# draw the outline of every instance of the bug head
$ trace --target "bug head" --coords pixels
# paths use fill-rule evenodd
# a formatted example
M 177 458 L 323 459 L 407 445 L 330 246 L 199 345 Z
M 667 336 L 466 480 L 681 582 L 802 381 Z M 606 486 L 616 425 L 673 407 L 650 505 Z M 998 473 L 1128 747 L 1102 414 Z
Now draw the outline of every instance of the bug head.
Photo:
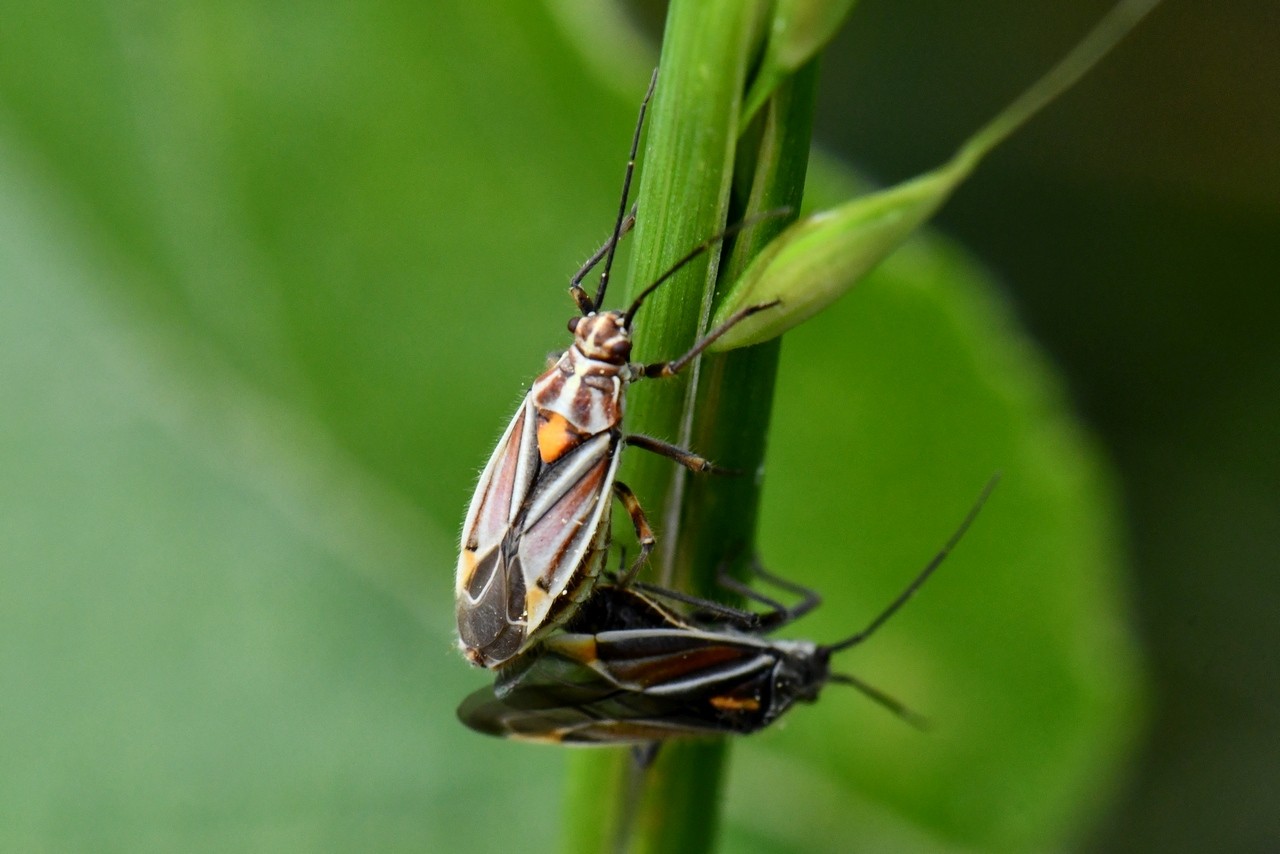
M 831 649 L 801 641 L 784 641 L 778 643 L 779 648 L 786 652 L 775 671 L 775 694 L 803 702 L 815 702 L 824 685 L 831 679 L 830 667 Z
M 574 336 L 576 348 L 589 358 L 613 364 L 625 365 L 630 358 L 632 343 L 631 333 L 627 327 L 625 315 L 617 311 L 606 311 L 571 318 L 568 325 L 569 330 Z

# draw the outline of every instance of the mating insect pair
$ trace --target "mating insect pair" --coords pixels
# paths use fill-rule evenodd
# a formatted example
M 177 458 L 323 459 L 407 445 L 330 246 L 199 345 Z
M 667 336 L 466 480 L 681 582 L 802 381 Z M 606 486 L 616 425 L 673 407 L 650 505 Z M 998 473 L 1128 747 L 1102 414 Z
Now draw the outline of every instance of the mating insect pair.
M 743 226 L 729 229 L 692 248 L 664 274 L 640 292 L 626 311 L 601 311 L 618 242 L 635 220 L 626 210 L 645 111 L 656 80 L 656 72 L 641 107 L 625 173 L 621 204 L 611 237 L 571 280 L 570 291 L 583 315 L 570 320 L 573 343 L 550 369 L 536 379 L 483 471 L 464 523 L 456 586 L 456 616 L 462 652 L 474 665 L 499 668 L 533 647 L 539 639 L 566 620 L 586 600 L 595 585 L 608 544 L 612 498 L 616 495 L 631 517 L 641 552 L 622 580 L 624 585 L 644 564 L 655 542 L 652 530 L 634 493 L 616 477 L 623 443 L 662 454 L 697 472 L 713 469 L 707 460 L 663 441 L 622 431 L 625 390 L 632 381 L 676 375 L 731 326 L 772 304 L 747 307 L 697 341 L 688 352 L 671 361 L 648 364 L 631 363 L 633 321 L 644 300 L 684 266 Z M 590 296 L 580 284 L 604 260 L 596 295 Z
M 626 311 L 601 311 L 618 242 L 635 221 L 627 200 L 651 85 L 642 103 L 623 183 L 622 199 L 611 237 L 571 280 L 570 291 L 582 315 L 569 321 L 574 343 L 533 385 L 484 469 L 465 520 L 456 582 L 457 620 L 462 652 L 472 663 L 498 670 L 494 685 L 468 696 L 458 711 L 464 723 L 482 733 L 570 743 L 640 743 L 680 736 L 754 732 L 768 725 L 798 701 L 813 701 L 828 681 L 850 684 L 901 716 L 911 716 L 899 703 L 855 678 L 829 671 L 830 656 L 865 640 L 915 592 L 969 526 L 986 493 L 944 549 L 885 611 L 864 630 L 835 644 L 768 640 L 768 632 L 805 614 L 819 602 L 813 591 L 758 573 L 804 598 L 789 610 L 742 587 L 740 591 L 773 609 L 764 613 L 745 612 L 631 582 L 653 547 L 654 536 L 635 494 L 615 477 L 623 443 L 660 453 L 698 472 L 713 468 L 704 458 L 656 439 L 621 432 L 626 386 L 645 377 L 673 377 L 734 324 L 772 304 L 747 307 L 707 334 L 676 360 L 645 365 L 631 362 L 633 321 L 644 300 L 685 265 L 736 231 L 732 227 L 695 247 L 640 293 Z M 610 584 L 596 585 L 609 547 L 611 505 L 615 495 L 629 512 L 640 546 L 639 557 Z M 594 297 L 580 284 L 601 260 L 603 267 Z M 693 605 L 690 615 L 681 615 L 663 602 Z
M 494 685 L 471 694 L 457 710 L 462 723 L 482 733 L 525 740 L 577 744 L 645 744 L 676 737 L 750 733 L 765 728 L 798 702 L 813 702 L 828 681 L 851 685 L 894 713 L 913 722 L 919 720 L 896 700 L 853 676 L 830 672 L 831 655 L 865 641 L 911 598 L 965 534 L 996 482 L 992 480 L 945 546 L 887 608 L 860 631 L 836 643 L 821 645 L 806 641 L 768 639 L 766 634 L 801 617 L 819 604 L 817 593 L 757 569 L 757 575 L 802 597 L 800 603 L 787 609 L 734 583 L 733 588 L 772 607 L 764 613 L 746 612 L 647 586 L 600 585 L 562 631 L 545 639 L 538 647 L 499 671 Z M 692 615 L 679 616 L 659 600 L 693 605 Z

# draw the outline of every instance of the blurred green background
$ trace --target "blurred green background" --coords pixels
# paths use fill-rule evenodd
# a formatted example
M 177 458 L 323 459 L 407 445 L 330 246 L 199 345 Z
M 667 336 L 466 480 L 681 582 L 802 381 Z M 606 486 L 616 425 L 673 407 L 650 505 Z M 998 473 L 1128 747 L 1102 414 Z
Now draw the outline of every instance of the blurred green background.
M 1280 786 L 1280 612 L 1280 337 L 1274 330 L 1280 307 L 1280 84 L 1280 7 L 1266 2 L 1203 4 L 1168 0 L 1091 76 L 996 153 L 939 217 L 936 224 L 976 253 L 997 275 L 1017 314 L 1065 376 L 1076 407 L 1099 439 L 1119 476 L 1132 570 L 1133 604 L 1153 683 L 1148 731 L 1122 798 L 1085 848 L 1110 851 L 1262 851 L 1280 844 L 1280 820 L 1272 795 Z M 1108 7 L 1106 2 L 1028 4 L 998 0 L 975 12 L 962 3 L 864 3 L 829 54 L 817 136 L 884 180 L 895 180 L 936 159 L 1042 67 L 1046 57 Z
M 606 234 L 636 103 L 654 59 L 655 6 L 636 8 L 636 26 L 591 2 L 430 5 L 385 0 L 353 7 L 321 4 L 0 3 L 0 542 L 6 559 L 0 621 L 0 850 L 548 850 L 557 838 L 562 752 L 483 739 L 454 722 L 455 703 L 484 680 L 451 649 L 454 539 L 476 473 L 546 351 L 564 345 L 565 279 Z M 1254 850 L 1277 838 L 1276 650 L 1277 456 L 1277 124 L 1276 11 L 1267 3 L 1211 9 L 1170 2 L 1090 78 L 993 156 L 939 218 L 942 238 L 917 240 L 843 302 L 786 340 L 762 519 L 763 556 L 776 570 L 821 588 L 829 603 L 796 631 L 826 640 L 860 627 L 943 542 L 991 471 L 1005 473 L 995 498 L 947 567 L 875 643 L 841 658 L 841 666 L 908 700 L 937 723 L 922 737 L 840 687 L 734 750 L 725 841 L 727 850 Z M 863 2 L 825 62 L 817 135 L 823 146 L 885 183 L 931 167 L 1075 41 L 1105 6 Z M 1059 368 L 1065 384 L 1012 321 L 1015 315 Z

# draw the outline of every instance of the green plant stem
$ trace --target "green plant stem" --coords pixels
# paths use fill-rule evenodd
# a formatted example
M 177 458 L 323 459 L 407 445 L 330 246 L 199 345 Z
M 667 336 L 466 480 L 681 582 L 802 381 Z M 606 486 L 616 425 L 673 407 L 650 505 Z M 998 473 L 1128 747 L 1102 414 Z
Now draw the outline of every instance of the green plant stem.
M 781 207 L 799 208 L 808 156 L 815 72 L 812 63 L 785 84 L 744 134 L 738 123 L 747 67 L 760 43 L 767 4 L 754 5 L 737 0 L 675 0 L 670 9 L 639 194 L 639 214 L 629 286 L 633 293 L 659 275 L 681 254 L 724 226 L 726 221 Z M 667 460 L 630 451 L 622 475 L 641 498 L 659 537 L 652 580 L 705 595 L 714 594 L 714 575 L 723 559 L 745 561 L 753 543 L 762 464 L 779 349 L 776 341 L 704 359 L 696 375 L 638 384 L 628 404 L 627 429 L 684 443 L 723 465 L 747 472 L 744 476 L 690 476 Z M 724 739 L 666 743 L 649 769 L 640 770 L 629 750 L 578 752 L 571 757 L 566 823 L 568 851 L 705 852 L 715 846 L 726 744 Z M 648 361 L 680 354 L 695 341 L 712 310 L 717 283 L 739 273 L 754 254 L 788 222 L 786 217 L 757 223 L 740 234 L 720 271 L 721 253 L 711 253 L 653 296 L 638 315 L 636 357 Z

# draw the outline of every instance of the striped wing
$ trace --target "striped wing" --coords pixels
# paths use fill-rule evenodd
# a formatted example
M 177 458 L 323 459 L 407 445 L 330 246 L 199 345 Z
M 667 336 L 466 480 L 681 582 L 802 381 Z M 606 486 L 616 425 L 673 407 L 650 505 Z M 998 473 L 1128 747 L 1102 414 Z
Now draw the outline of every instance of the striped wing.
M 470 727 L 484 733 L 517 739 L 579 744 L 621 744 L 756 731 L 772 720 L 772 682 L 779 653 L 769 644 L 742 637 L 683 629 L 659 629 L 559 635 L 548 638 L 540 655 L 501 671 L 494 687 L 475 692 L 459 708 L 459 717 Z
M 515 552 L 526 590 L 527 627 L 530 634 L 553 626 L 557 610 L 564 606 L 561 597 L 578 602 L 587 591 L 580 586 L 593 581 L 599 570 L 608 540 L 612 487 L 620 460 L 618 433 L 608 432 L 592 437 L 551 464 L 544 465 L 534 485 L 525 514 L 520 519 L 520 533 Z
M 764 692 L 756 690 L 761 679 L 767 685 L 778 659 L 778 652 L 771 644 L 744 636 L 683 629 L 644 630 L 604 631 L 594 636 L 593 661 L 587 663 L 620 688 L 649 695 L 716 698 L 743 695 L 762 697 Z M 569 654 L 568 643 L 555 648 L 562 655 Z M 587 650 L 580 650 L 576 654 L 583 658 Z
M 647 702 L 640 696 L 611 694 L 605 689 L 595 693 L 578 691 L 567 697 L 564 689 L 551 686 L 529 687 L 513 695 L 499 698 L 491 685 L 469 695 L 458 708 L 458 718 L 471 729 L 488 735 L 525 741 L 565 744 L 603 746 L 646 743 L 678 737 L 715 736 L 724 733 L 671 702 Z
M 484 470 L 464 523 L 456 586 L 458 632 L 465 652 L 474 662 L 492 667 L 501 664 L 528 647 L 538 633 L 553 626 L 567 604 L 585 597 L 599 568 L 607 540 L 611 490 L 618 462 L 618 434 L 610 432 L 594 435 L 550 464 L 541 463 L 536 436 L 536 409 L 527 397 Z

